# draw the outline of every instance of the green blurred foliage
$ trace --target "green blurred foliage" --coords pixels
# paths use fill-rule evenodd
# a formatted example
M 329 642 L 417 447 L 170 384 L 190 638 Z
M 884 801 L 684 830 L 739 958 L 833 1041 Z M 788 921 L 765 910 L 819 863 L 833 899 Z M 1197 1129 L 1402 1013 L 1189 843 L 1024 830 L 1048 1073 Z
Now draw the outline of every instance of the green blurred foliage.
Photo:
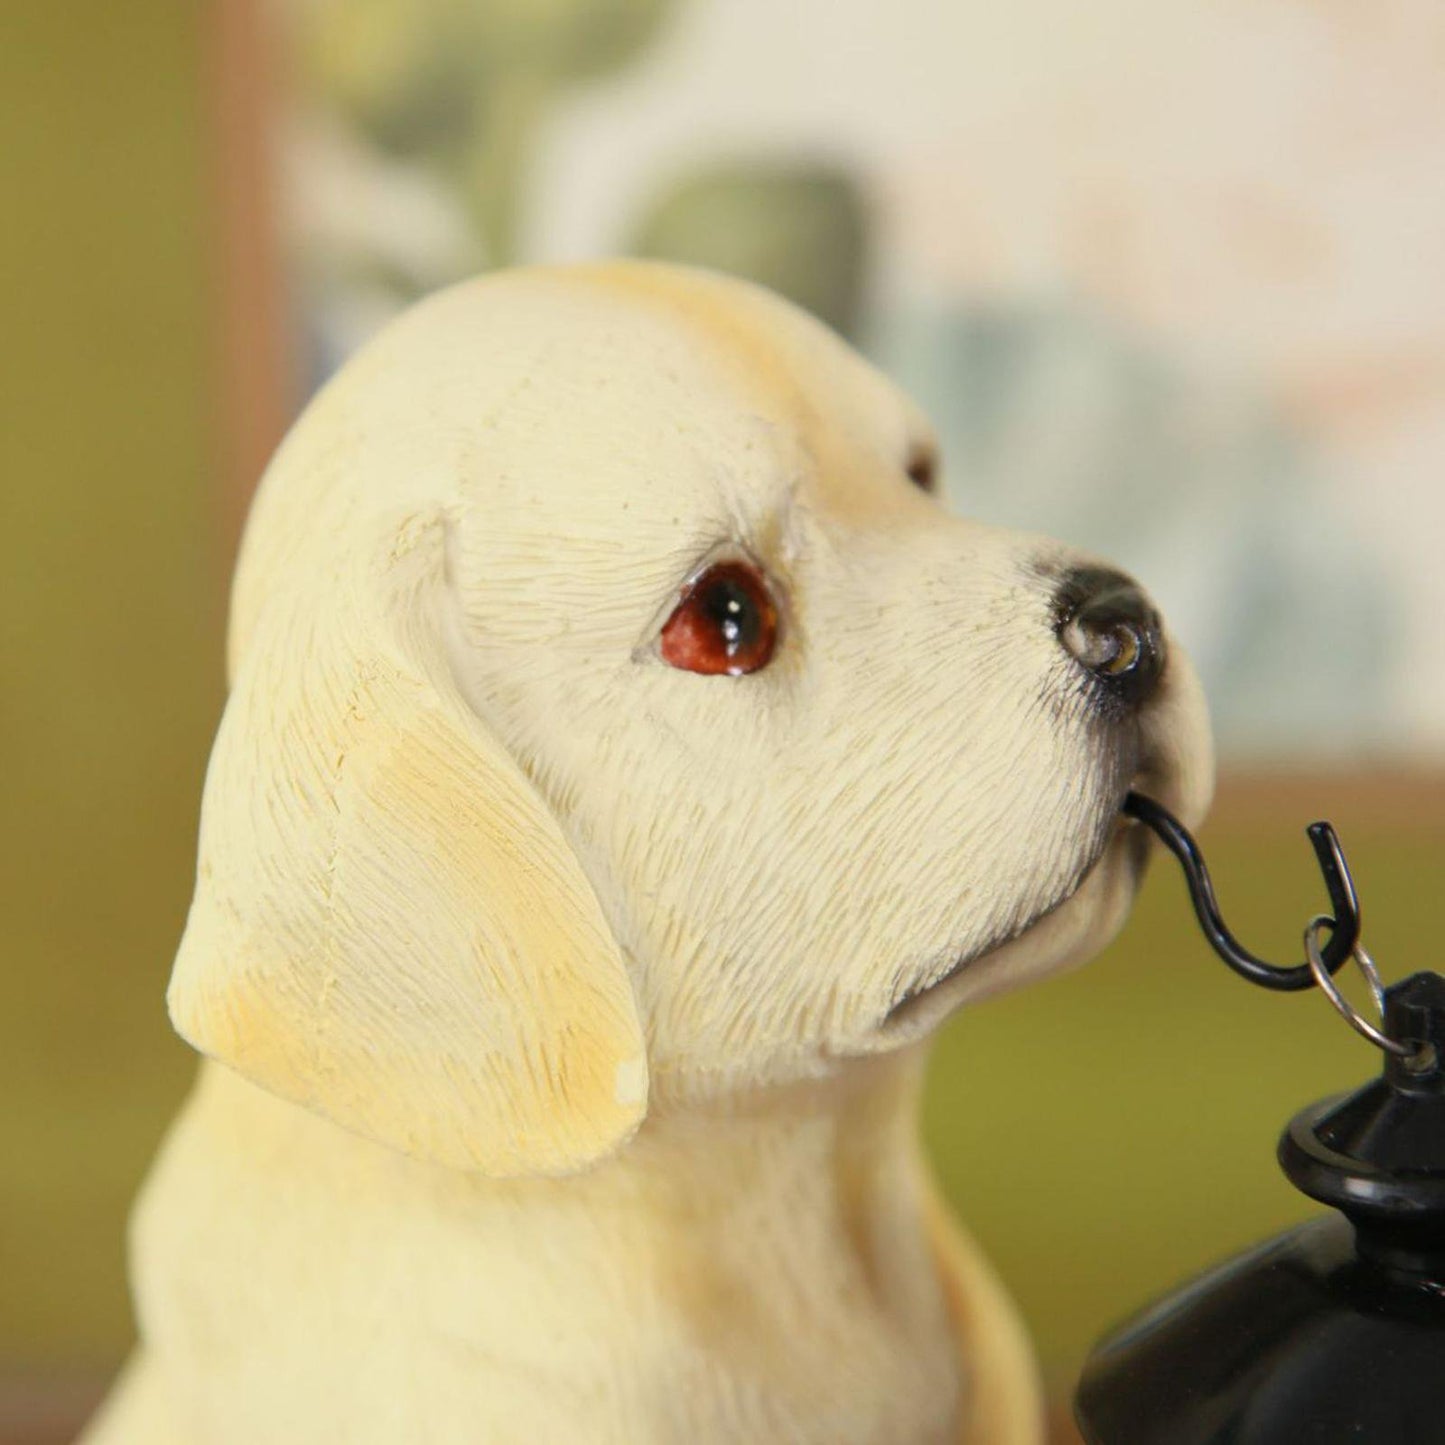
M 703 166 L 662 190 L 644 211 L 628 247 L 631 254 L 715 268 L 766 285 L 815 314 L 845 336 L 856 337 L 869 258 L 869 214 L 863 193 L 848 171 L 834 165 L 768 157 Z
M 484 111 L 477 105 L 496 76 L 523 71 L 547 76 L 562 84 L 604 78 L 635 60 L 654 37 L 673 0 L 323 0 L 307 13 L 302 55 L 306 77 L 376 143 L 397 153 L 419 155 L 469 142 Z
M 398 156 L 422 156 L 467 145 L 479 121 L 480 95 L 486 72 L 467 40 L 467 22 L 476 6 L 454 0 L 414 6 L 392 0 L 333 0 L 311 13 L 300 54 L 303 81 L 361 132 L 370 143 Z
M 305 13 L 300 50 L 303 82 L 378 148 L 440 167 L 457 185 L 495 266 L 517 260 L 522 195 L 539 127 L 565 87 L 606 77 L 634 61 L 656 34 L 673 0 L 324 0 Z

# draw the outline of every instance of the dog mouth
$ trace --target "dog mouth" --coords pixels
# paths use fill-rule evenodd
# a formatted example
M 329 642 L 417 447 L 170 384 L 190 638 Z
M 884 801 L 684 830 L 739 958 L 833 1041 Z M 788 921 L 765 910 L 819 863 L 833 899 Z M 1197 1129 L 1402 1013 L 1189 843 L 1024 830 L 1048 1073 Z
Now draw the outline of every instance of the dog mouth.
M 1088 855 L 1072 878 L 1051 898 L 1022 921 L 956 958 L 944 971 L 913 984 L 891 1005 L 880 1026 L 881 1034 L 912 1033 L 914 1025 L 931 1021 L 935 1012 L 942 1014 L 951 1010 L 952 1002 L 945 998 L 964 976 L 1036 931 L 1073 901 L 1102 867 L 1124 868 L 1131 891 L 1139 884 L 1147 865 L 1153 840 L 1149 830 L 1124 810 L 1127 799 L 1154 782 L 1147 770 L 1136 777 L 1113 812 L 1112 822 L 1098 846 Z

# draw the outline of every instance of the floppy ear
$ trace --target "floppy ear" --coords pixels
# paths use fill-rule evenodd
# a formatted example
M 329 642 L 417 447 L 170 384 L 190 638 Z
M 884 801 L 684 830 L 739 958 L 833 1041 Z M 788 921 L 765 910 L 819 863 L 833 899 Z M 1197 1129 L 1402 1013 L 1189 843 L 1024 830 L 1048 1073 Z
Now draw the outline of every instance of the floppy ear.
M 464 702 L 451 678 L 441 637 L 444 533 L 440 516 L 378 524 L 369 554 L 350 554 L 338 575 L 321 566 L 263 598 L 242 649 L 204 788 L 197 888 L 167 996 L 174 1027 L 197 1048 L 267 1089 L 407 1153 L 496 1175 L 567 1172 L 604 1156 L 632 1134 L 645 1112 L 647 1076 L 643 1039 L 624 962 L 589 884 L 551 812 L 512 758 Z

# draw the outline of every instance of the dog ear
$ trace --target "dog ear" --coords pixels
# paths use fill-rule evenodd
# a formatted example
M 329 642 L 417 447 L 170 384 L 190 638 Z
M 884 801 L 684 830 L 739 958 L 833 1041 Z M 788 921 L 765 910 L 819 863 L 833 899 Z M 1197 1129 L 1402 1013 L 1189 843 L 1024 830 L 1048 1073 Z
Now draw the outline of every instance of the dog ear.
M 498 1176 L 569 1172 L 607 1155 L 634 1132 L 646 1110 L 647 1074 L 643 1038 L 625 965 L 590 885 L 555 818 L 517 764 L 461 697 L 448 666 L 442 633 L 445 526 L 438 517 L 379 526 L 372 551 L 277 587 L 254 608 L 207 775 L 202 812 L 197 887 L 167 995 L 174 1026 L 193 1046 L 267 1089 L 409 1154 Z

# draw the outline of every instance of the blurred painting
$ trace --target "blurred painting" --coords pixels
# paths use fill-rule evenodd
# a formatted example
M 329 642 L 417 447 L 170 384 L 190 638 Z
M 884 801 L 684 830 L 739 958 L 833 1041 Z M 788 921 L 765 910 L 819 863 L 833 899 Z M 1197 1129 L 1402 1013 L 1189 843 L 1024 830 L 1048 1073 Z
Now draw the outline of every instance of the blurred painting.
M 929 0 L 482 0 L 295 0 L 276 12 L 285 43 L 288 104 L 281 133 L 287 249 L 307 378 L 314 385 L 386 318 L 420 294 L 490 266 L 627 253 L 714 266 L 770 284 L 845 333 L 922 400 L 940 431 L 952 504 L 991 521 L 1046 530 L 1124 562 L 1155 591 L 1202 667 L 1225 757 L 1287 763 L 1415 757 L 1445 744 L 1445 678 L 1437 619 L 1445 608 L 1445 492 L 1435 479 L 1445 430 L 1445 193 L 1435 182 L 1445 143 L 1445 15 L 1428 0 L 1394 0 L 1365 10 L 1327 0 L 1261 0 L 1247 6 L 1107 0 L 940 6 Z

